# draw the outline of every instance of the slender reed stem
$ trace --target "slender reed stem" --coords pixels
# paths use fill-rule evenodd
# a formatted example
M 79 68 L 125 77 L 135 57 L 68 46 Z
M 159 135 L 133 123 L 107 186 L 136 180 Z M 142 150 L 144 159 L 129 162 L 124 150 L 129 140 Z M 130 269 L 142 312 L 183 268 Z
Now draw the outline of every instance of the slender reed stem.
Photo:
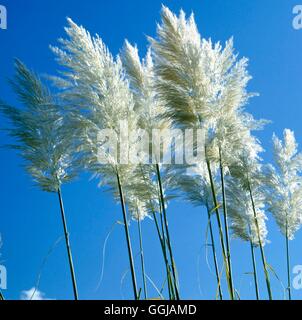
M 154 220 L 157 232 L 161 246 L 162 251 L 166 269 L 169 297 L 170 300 L 174 300 L 175 295 L 174 292 L 171 276 L 171 272 L 169 264 L 167 257 L 166 244 L 166 239 L 164 231 L 163 224 L 162 214 L 160 211 L 161 219 L 162 235 L 161 233 L 153 204 L 152 205 L 152 201 L 150 198 L 149 203 L 152 212 L 153 220 Z M 148 182 L 146 176 L 141 164 L 140 165 L 140 169 L 143 179 L 147 184 Z M 158 194 L 159 200 L 160 203 L 160 198 Z
M 161 245 L 163 255 L 166 268 L 167 277 L 169 296 L 170 300 L 174 300 L 175 298 L 174 290 L 173 288 L 171 276 L 171 272 L 168 260 L 167 255 L 164 237 L 166 237 L 161 235 L 159 226 L 158 221 L 156 215 L 153 210 L 153 219 L 154 219 L 158 235 Z
M 3 295 L 1 291 L 0 292 L 0 300 L 5 300 Z
M 290 261 L 289 248 L 289 244 L 288 227 L 288 221 L 286 221 L 286 247 L 287 265 L 287 272 L 288 288 L 287 286 L 288 294 L 288 299 L 290 300 L 292 299 L 291 294 L 291 284 L 290 267 Z
M 219 152 L 220 170 L 221 184 L 222 190 L 223 204 L 224 222 L 226 241 L 227 257 L 229 268 L 230 287 L 233 293 L 233 298 L 234 296 L 234 289 L 232 273 L 231 254 L 229 237 L 228 216 L 226 198 L 226 194 L 224 178 L 224 171 L 222 161 L 222 155 L 221 148 L 219 148 Z
M 176 270 L 172 249 L 169 232 L 168 226 L 168 222 L 166 213 L 164 197 L 163 192 L 163 190 L 161 178 L 159 166 L 160 165 L 156 164 L 156 169 L 160 193 L 160 197 L 162 206 L 162 210 L 164 219 L 165 228 L 167 239 L 167 243 L 170 256 L 170 258 L 172 266 L 172 273 L 174 282 L 176 298 L 178 300 L 180 299 L 179 294 L 178 284 Z
M 69 238 L 69 234 L 66 221 L 63 200 L 61 190 L 59 187 L 58 191 L 58 195 L 60 204 L 61 214 L 63 224 L 65 239 L 68 256 L 70 271 L 71 276 L 72 280 L 73 289 L 74 297 L 75 300 L 78 300 L 78 293 L 76 280 L 73 262 L 71 248 Z
M 213 199 L 215 210 L 218 227 L 219 231 L 220 241 L 223 257 L 225 268 L 228 286 L 229 293 L 232 300 L 234 300 L 234 293 L 230 284 L 229 270 L 228 261 L 227 259 L 225 247 L 223 234 L 221 222 L 219 213 L 218 204 L 213 177 L 212 175 L 210 163 L 208 159 L 206 159 L 207 167 L 210 180 L 211 188 Z
M 258 280 L 256 264 L 254 249 L 254 246 L 251 239 L 250 241 L 250 245 L 252 258 L 253 268 L 253 274 L 255 287 L 256 299 L 259 300 L 260 300 L 258 285 Z
M 271 289 L 270 280 L 269 274 L 267 268 L 267 264 L 264 250 L 261 239 L 260 234 L 260 230 L 257 215 L 254 200 L 250 183 L 248 178 L 248 187 L 251 201 L 254 215 L 255 223 L 257 231 L 259 244 L 261 255 L 264 273 L 265 275 L 266 283 L 269 299 L 270 300 L 272 300 L 272 293 Z
M 123 192 L 119 175 L 117 168 L 116 170 L 116 174 L 118 186 L 119 193 L 121 204 L 123 216 L 124 223 L 124 227 L 127 245 L 128 251 L 129 260 L 131 272 L 132 281 L 133 287 L 134 299 L 137 300 L 139 299 L 137 288 L 136 276 L 135 272 L 133 256 L 131 242 L 128 225 L 128 221 L 127 216 L 126 209 Z
M 208 206 L 207 204 L 207 209 L 209 225 L 210 235 L 211 239 L 211 243 L 213 258 L 215 269 L 216 276 L 220 300 L 223 300 L 223 296 L 222 291 L 220 278 L 218 266 L 216 251 L 216 248 L 214 238 L 210 211 Z
M 174 281 L 172 281 L 172 269 L 169 263 L 168 255 L 167 253 L 168 247 L 167 249 L 168 244 L 166 234 L 164 222 L 163 213 L 161 207 L 160 209 L 160 220 L 161 228 L 163 243 L 163 247 L 165 251 L 165 255 L 167 260 L 167 265 L 169 273 L 169 279 L 168 277 L 169 282 L 168 284 L 171 289 L 172 300 L 175 300 L 176 298 L 176 289 L 174 284 L 173 286 Z M 161 202 L 160 197 L 159 198 L 159 202 Z
M 146 277 L 145 268 L 144 256 L 143 245 L 142 235 L 141 222 L 139 216 L 138 217 L 138 231 L 139 235 L 140 251 L 141 260 L 142 276 L 143 279 L 144 295 L 146 301 L 147 299 L 148 294 L 147 291 Z

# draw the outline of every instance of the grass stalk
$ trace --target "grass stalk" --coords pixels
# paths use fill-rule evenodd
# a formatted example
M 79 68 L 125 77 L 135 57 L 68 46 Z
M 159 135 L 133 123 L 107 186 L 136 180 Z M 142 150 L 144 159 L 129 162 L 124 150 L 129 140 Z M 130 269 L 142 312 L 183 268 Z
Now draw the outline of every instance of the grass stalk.
M 223 295 L 222 291 L 220 278 L 218 264 L 217 259 L 215 242 L 214 238 L 212 224 L 211 219 L 211 215 L 208 205 L 207 207 L 208 219 L 209 223 L 209 227 L 211 240 L 211 244 L 213 257 L 214 264 L 216 277 L 217 280 L 218 290 L 220 300 L 223 300 Z
M 152 213 L 153 219 L 155 223 L 156 228 L 162 251 L 166 269 L 167 280 L 168 286 L 169 297 L 170 301 L 175 299 L 175 295 L 173 286 L 172 282 L 170 266 L 168 260 L 167 256 L 166 243 L 166 237 L 164 231 L 162 215 L 161 211 L 160 213 L 161 221 L 161 225 L 162 231 L 160 231 L 160 229 L 158 221 L 153 204 L 152 203 L 152 198 L 151 200 L 150 198 L 149 203 Z M 143 178 L 146 183 L 148 182 L 143 169 L 141 164 L 140 166 L 140 170 Z M 158 194 L 159 201 L 160 203 L 160 197 Z
M 165 228 L 163 214 L 161 207 L 160 210 L 160 222 L 162 235 L 163 243 L 163 248 L 165 253 L 165 257 L 167 262 L 167 266 L 169 274 L 168 281 L 168 286 L 170 287 L 171 293 L 171 299 L 174 300 L 176 299 L 176 290 L 172 274 L 172 268 L 169 262 L 167 251 L 168 249 L 168 245 Z M 161 200 L 159 196 L 159 201 L 161 204 Z
M 145 300 L 147 300 L 148 294 L 147 290 L 146 277 L 145 268 L 144 253 L 143 248 L 142 231 L 140 218 L 138 215 L 138 230 L 139 236 L 140 252 L 141 262 L 142 274 L 143 284 L 144 292 L 144 296 Z
M 123 216 L 124 223 L 124 227 L 127 245 L 129 260 L 131 273 L 132 283 L 133 287 L 134 299 L 138 301 L 139 297 L 137 289 L 136 275 L 134 265 L 133 255 L 130 236 L 129 232 L 127 215 L 123 192 L 118 170 L 116 170 L 116 174 L 118 186 L 119 193 L 121 204 Z
M 253 210 L 255 223 L 258 237 L 259 244 L 261 255 L 262 263 L 265 276 L 267 289 L 269 298 L 269 300 L 272 300 L 272 293 L 270 281 L 269 273 L 267 269 L 267 264 L 264 250 L 260 235 L 260 230 L 258 221 L 257 216 L 254 200 L 251 187 L 249 180 L 248 181 L 248 187 L 251 201 Z
M 287 277 L 288 285 L 287 289 L 288 293 L 288 299 L 290 300 L 292 299 L 291 294 L 291 284 L 290 267 L 290 261 L 289 248 L 289 244 L 288 227 L 288 221 L 286 221 L 286 248 L 287 266 Z
M 222 155 L 221 148 L 219 148 L 219 155 L 220 171 L 221 183 L 222 191 L 223 205 L 224 223 L 225 231 L 226 243 L 227 257 L 229 269 L 229 273 L 230 289 L 232 292 L 232 296 L 234 299 L 235 294 L 234 293 L 234 288 L 232 272 L 231 253 L 229 237 L 228 216 L 227 210 L 226 195 L 225 185 L 224 176 L 224 170 L 222 162 Z
M 163 189 L 161 178 L 160 170 L 158 164 L 156 164 L 156 169 L 158 182 L 160 194 L 161 205 L 162 209 L 163 217 L 167 239 L 167 244 L 171 262 L 173 279 L 175 290 L 176 300 L 180 299 L 179 293 L 177 276 L 175 263 L 172 249 L 170 236 L 168 227 L 168 223 L 166 211 L 165 204 Z
M 165 264 L 166 268 L 167 277 L 168 287 L 169 296 L 170 300 L 175 300 L 175 295 L 173 286 L 172 281 L 171 274 L 171 270 L 169 265 L 169 261 L 168 261 L 166 248 L 165 241 L 166 243 L 165 236 L 164 234 L 162 237 L 160 230 L 159 224 L 155 213 L 153 212 L 153 219 L 154 219 L 157 231 L 161 246 Z
M 259 290 L 258 283 L 258 278 L 256 264 L 254 248 L 254 246 L 252 242 L 252 240 L 250 240 L 250 245 L 252 258 L 253 270 L 253 275 L 255 287 L 256 299 L 259 300 L 260 300 Z
M 230 284 L 229 269 L 228 262 L 226 254 L 224 239 L 222 228 L 222 226 L 219 213 L 219 205 L 217 199 L 215 187 L 210 163 L 208 159 L 206 159 L 206 162 L 209 176 L 210 180 L 212 194 L 216 216 L 219 232 L 220 241 L 223 257 L 228 286 L 229 293 L 232 300 L 234 300 L 234 293 Z
M 72 255 L 69 237 L 69 234 L 66 221 L 65 212 L 61 190 L 60 187 L 58 190 L 58 194 L 61 212 L 61 216 L 64 230 L 65 241 L 68 255 L 68 259 L 69 263 L 71 278 L 72 278 L 72 282 L 74 297 L 75 300 L 78 300 L 78 294 L 76 278 L 74 268 Z

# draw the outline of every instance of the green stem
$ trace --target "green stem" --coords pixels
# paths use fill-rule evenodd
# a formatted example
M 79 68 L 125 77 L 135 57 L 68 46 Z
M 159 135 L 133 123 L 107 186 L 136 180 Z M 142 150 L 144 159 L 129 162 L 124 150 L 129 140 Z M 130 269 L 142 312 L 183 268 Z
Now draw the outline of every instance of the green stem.
M 169 260 L 167 254 L 167 243 L 168 245 L 165 229 L 164 220 L 162 210 L 160 207 L 160 220 L 161 228 L 163 243 L 163 247 L 165 251 L 166 261 L 167 259 L 167 265 L 169 273 L 169 279 L 168 277 L 169 282 L 168 284 L 171 289 L 171 292 L 172 300 L 175 300 L 176 295 L 174 285 L 173 286 L 174 281 L 172 281 L 171 271 L 171 267 L 169 263 Z M 159 197 L 159 201 L 161 201 L 160 199 Z
M 141 264 L 142 270 L 142 274 L 144 290 L 144 295 L 146 301 L 147 299 L 148 294 L 147 291 L 146 277 L 145 268 L 144 256 L 143 245 L 142 235 L 141 224 L 140 217 L 138 215 L 138 227 L 140 247 Z
M 165 264 L 166 268 L 167 277 L 169 296 L 170 300 L 174 300 L 175 294 L 174 296 L 172 281 L 171 276 L 171 272 L 168 260 L 167 255 L 165 244 L 165 241 L 160 232 L 160 230 L 156 215 L 153 210 L 153 219 L 154 219 L 157 231 L 161 246 Z
M 175 264 L 173 256 L 172 248 L 171 243 L 168 226 L 168 222 L 166 212 L 165 205 L 164 196 L 161 178 L 159 166 L 160 165 L 156 164 L 156 169 L 160 193 L 160 197 L 162 206 L 162 210 L 164 219 L 165 228 L 167 239 L 167 243 L 170 256 L 170 258 L 172 266 L 172 273 L 174 282 L 176 298 L 178 300 L 180 299 L 179 294 L 177 277 Z
M 169 295 L 170 300 L 174 300 L 174 298 L 173 287 L 171 277 L 171 272 L 169 264 L 167 257 L 166 247 L 165 243 L 166 243 L 164 230 L 163 227 L 162 214 L 160 211 L 161 221 L 162 231 L 163 235 L 161 233 L 156 215 L 154 207 L 152 203 L 152 199 L 149 199 L 149 203 L 152 213 L 156 228 L 158 236 L 160 242 L 164 260 L 166 269 Z M 147 185 L 148 183 L 148 179 L 147 179 L 144 171 L 141 164 L 140 165 L 140 169 L 143 179 L 144 180 Z M 160 202 L 160 197 L 159 200 Z
M 288 288 L 287 287 L 288 293 L 288 297 L 290 301 L 292 299 L 291 294 L 291 285 L 290 268 L 290 263 L 289 246 L 288 228 L 288 221 L 286 221 L 286 247 L 287 265 L 287 272 Z
M 64 231 L 65 240 L 68 256 L 70 271 L 71 276 L 72 280 L 73 289 L 74 297 L 75 300 L 78 300 L 78 293 L 76 280 L 74 268 L 72 255 L 70 243 L 69 238 L 69 234 L 66 221 L 65 212 L 61 190 L 59 187 L 58 192 L 59 201 L 60 203 L 61 215 Z
M 234 300 L 234 297 L 232 288 L 230 284 L 229 271 L 228 261 L 227 258 L 225 248 L 224 240 L 221 222 L 219 213 L 218 204 L 213 177 L 212 175 L 210 163 L 208 159 L 206 159 L 206 162 L 209 176 L 210 180 L 211 188 L 213 199 L 215 210 L 218 227 L 219 231 L 220 241 L 223 257 L 225 268 L 228 286 L 229 293 L 232 300 Z
M 229 238 L 228 216 L 227 210 L 226 195 L 224 177 L 224 172 L 223 168 L 222 159 L 221 148 L 219 148 L 219 154 L 220 168 L 221 184 L 222 190 L 223 204 L 224 222 L 226 241 L 227 257 L 229 269 L 230 287 L 231 287 L 232 295 L 232 299 L 234 299 L 234 289 L 232 273 L 231 254 Z
M 218 265 L 216 252 L 216 248 L 214 238 L 210 211 L 208 206 L 207 204 L 207 209 L 209 225 L 210 234 L 211 240 L 211 244 L 213 257 L 215 269 L 216 276 L 220 300 L 223 300 L 223 297 L 220 278 Z
M 250 245 L 252 258 L 253 268 L 253 274 L 255 287 L 256 297 L 257 300 L 260 300 L 258 285 L 258 280 L 256 264 L 254 249 L 254 246 L 251 239 L 250 241 Z
M 5 300 L 3 295 L 1 291 L 0 292 L 0 300 Z
M 254 216 L 255 223 L 258 237 L 259 244 L 261 255 L 264 272 L 265 276 L 267 289 L 269 298 L 269 300 L 272 300 L 272 293 L 271 289 L 270 280 L 269 274 L 267 268 L 267 264 L 264 250 L 261 239 L 260 234 L 260 230 L 257 216 L 256 209 L 252 192 L 251 186 L 248 178 L 248 188 L 252 205 Z
M 133 291 L 135 300 L 139 299 L 137 288 L 136 276 L 135 272 L 133 256 L 131 243 L 128 225 L 127 215 L 126 210 L 123 192 L 119 175 L 117 168 L 116 170 L 116 174 L 120 199 L 121 203 L 122 210 L 124 223 L 124 227 L 127 245 L 128 251 L 129 260 L 131 272 L 132 281 L 133 287 Z

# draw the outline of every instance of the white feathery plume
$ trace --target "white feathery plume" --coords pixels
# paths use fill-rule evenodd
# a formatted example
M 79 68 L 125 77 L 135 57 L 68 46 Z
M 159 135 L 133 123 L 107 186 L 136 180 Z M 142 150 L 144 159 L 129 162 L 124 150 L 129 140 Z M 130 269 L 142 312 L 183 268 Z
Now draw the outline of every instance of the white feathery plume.
M 202 40 L 192 14 L 188 20 L 182 10 L 179 16 L 174 15 L 167 7 L 162 8 L 162 24 L 158 26 L 157 39 L 150 39 L 154 53 L 155 61 L 155 72 L 158 78 L 156 87 L 167 108 L 165 115 L 176 127 L 189 128 L 203 128 L 205 133 L 205 155 L 210 177 L 212 176 L 211 167 L 215 164 L 219 165 L 223 199 L 223 206 L 226 243 L 226 252 L 216 199 L 213 188 L 213 182 L 211 182 L 214 204 L 216 211 L 217 222 L 219 226 L 221 246 L 225 262 L 225 269 L 228 281 L 230 297 L 234 300 L 231 259 L 228 231 L 228 225 L 225 183 L 224 178 L 230 171 L 230 167 L 236 164 L 238 158 L 247 151 L 257 154 L 259 150 L 252 150 L 252 146 L 257 145 L 257 140 L 252 138 L 250 130 L 259 129 L 265 121 L 257 121 L 243 109 L 253 94 L 248 93 L 246 87 L 251 78 L 247 71 L 247 58 L 238 61 L 234 51 L 232 38 L 227 42 L 224 48 L 219 43 L 213 44 L 211 40 Z M 260 242 L 264 268 L 266 269 L 265 259 L 263 249 Z M 266 276 L 267 281 L 269 289 L 269 280 Z M 240 133 L 244 131 L 244 136 Z
M 13 148 L 17 149 L 26 162 L 25 167 L 27 171 L 42 190 L 50 192 L 57 192 L 61 185 L 73 179 L 77 173 L 77 166 L 72 152 L 73 147 L 70 133 L 66 130 L 64 118 L 58 103 L 36 75 L 27 69 L 20 61 L 16 60 L 16 73 L 15 80 L 11 81 L 13 88 L 24 107 L 23 109 L 16 108 L 3 103 L 1 105 L 1 111 L 10 121 L 13 127 L 8 130 L 11 136 L 17 140 L 17 142 L 9 146 Z
M 140 201 L 136 196 L 132 198 L 131 197 L 127 197 L 127 201 L 129 210 L 131 214 L 132 219 L 138 221 L 143 221 L 145 218 L 150 217 L 148 210 L 144 202 Z
M 245 150 L 243 149 L 237 161 L 230 166 L 230 176 L 227 180 L 227 203 L 229 212 L 232 222 L 232 228 L 236 236 L 243 240 L 250 241 L 253 264 L 255 287 L 257 299 L 259 299 L 258 282 L 254 254 L 254 247 L 258 246 L 260 250 L 263 269 L 265 276 L 267 291 L 269 299 L 272 300 L 272 294 L 269 271 L 264 248 L 265 244 L 270 243 L 267 239 L 267 233 L 266 221 L 267 219 L 264 208 L 265 198 L 265 193 L 263 189 L 263 166 L 261 160 L 256 150 L 261 150 L 261 146 L 257 140 L 253 138 L 247 129 L 246 135 L 251 138 Z
M 118 56 L 115 60 L 98 35 L 91 37 L 88 31 L 77 25 L 70 19 L 68 19 L 69 26 L 65 30 L 69 38 L 68 40 L 60 39 L 63 48 L 51 47 L 57 57 L 59 64 L 66 68 L 63 80 L 64 85 L 62 87 L 62 82 L 57 82 L 58 86 L 64 89 L 63 96 L 74 105 L 84 112 L 92 126 L 100 129 L 111 128 L 118 131 L 121 119 L 130 121 L 134 116 L 133 109 L 134 105 L 132 96 L 129 90 L 128 84 L 125 79 L 121 61 Z
M 276 167 L 269 165 L 266 176 L 267 194 L 267 198 L 266 199 L 269 206 L 269 210 L 273 215 L 283 235 L 288 237 L 290 240 L 294 239 L 295 233 L 300 229 L 302 222 L 301 205 L 302 207 L 302 178 L 301 174 L 302 170 L 302 154 L 298 152 L 298 146 L 293 131 L 285 128 L 283 135 L 283 142 L 275 135 L 273 136 L 274 156 Z
M 206 163 L 203 162 L 194 166 L 183 166 L 175 170 L 170 174 L 174 174 L 174 178 L 171 184 L 173 188 L 178 188 L 183 192 L 182 195 L 188 202 L 195 206 L 205 206 L 212 212 L 213 202 L 213 198 L 210 181 L 209 175 L 207 169 Z M 217 197 L 220 198 L 221 194 L 220 190 L 218 188 L 218 184 L 215 182 Z M 212 170 L 215 176 L 218 169 L 216 165 Z
M 120 136 L 120 127 L 121 121 L 126 121 L 128 131 L 136 129 L 138 125 L 137 112 L 134 98 L 129 89 L 129 85 L 124 73 L 121 58 L 114 59 L 107 48 L 97 34 L 94 38 L 82 27 L 75 24 L 72 20 L 68 19 L 69 27 L 65 29 L 70 39 L 61 39 L 62 49 L 52 48 L 56 55 L 60 64 L 68 70 L 64 72 L 64 81 L 55 81 L 63 90 L 62 95 L 67 103 L 76 107 L 73 113 L 75 129 L 82 142 L 82 150 L 85 154 L 83 161 L 86 167 L 100 178 L 100 186 L 109 186 L 113 192 L 116 200 L 121 201 L 117 184 L 116 174 L 118 173 L 124 190 L 125 199 L 131 209 L 133 203 L 139 201 L 138 197 L 134 199 L 136 190 L 140 189 L 140 193 L 144 190 L 142 178 L 135 174 L 136 165 L 120 164 L 118 158 L 108 158 L 109 164 L 98 163 L 98 155 L 103 143 L 98 138 L 98 133 L 104 129 L 110 128 L 116 133 L 118 149 L 125 143 Z M 136 215 L 135 210 L 130 210 L 131 214 Z M 129 148 L 135 147 L 135 143 L 129 145 Z
M 165 226 L 161 235 L 159 235 L 162 245 L 163 253 L 168 248 L 170 256 L 170 262 L 172 266 L 173 281 L 175 287 L 168 291 L 171 299 L 173 295 L 173 290 L 177 299 L 179 298 L 176 270 L 174 262 L 170 238 L 166 213 L 166 209 L 168 202 L 167 188 L 170 180 L 167 173 L 162 173 L 163 169 L 167 170 L 167 166 L 161 165 L 161 157 L 165 157 L 166 153 L 170 150 L 172 142 L 168 136 L 164 136 L 165 141 L 163 150 L 161 150 L 161 142 L 153 138 L 153 128 L 159 131 L 170 128 L 170 121 L 163 116 L 165 109 L 165 104 L 158 96 L 156 89 L 157 78 L 154 72 L 154 67 L 151 55 L 151 49 L 148 50 L 146 58 L 141 62 L 139 57 L 137 48 L 131 45 L 127 40 L 122 53 L 122 60 L 128 77 L 135 101 L 135 108 L 139 116 L 139 125 L 141 129 L 145 130 L 151 139 L 145 151 L 147 159 L 150 161 L 150 150 L 152 150 L 152 163 L 157 162 L 151 165 L 143 172 L 143 166 L 139 165 L 136 171 L 136 179 L 140 181 L 138 185 L 143 187 L 145 194 L 139 197 L 140 191 L 135 195 L 141 201 L 149 196 L 151 197 L 144 201 L 145 205 L 153 215 L 156 220 L 155 212 L 161 212 L 161 220 Z M 170 273 L 167 263 L 166 252 L 164 255 L 168 274 Z M 140 190 L 132 184 L 132 194 L 135 189 Z
M 61 190 L 61 185 L 73 179 L 76 175 L 78 171 L 78 161 L 75 157 L 74 152 L 76 145 L 73 139 L 73 136 L 66 124 L 67 117 L 61 107 L 36 75 L 28 70 L 18 59 L 16 62 L 16 73 L 15 80 L 10 82 L 25 108 L 20 109 L 4 104 L 0 106 L 2 112 L 9 119 L 13 126 L 8 130 L 11 136 L 18 141 L 9 147 L 11 147 L 19 151 L 20 155 L 26 160 L 25 168 L 40 188 L 45 191 L 57 193 L 59 198 L 63 226 L 73 288 L 74 299 L 78 301 L 78 294 L 75 274 L 72 259 L 72 255 Z
M 154 53 L 155 63 L 155 72 L 158 77 L 156 86 L 159 96 L 166 104 L 165 117 L 172 121 L 175 126 L 189 128 L 204 128 L 207 133 L 209 143 L 215 138 L 214 144 L 222 149 L 224 161 L 227 164 L 235 160 L 241 149 L 247 144 L 240 135 L 238 128 L 244 126 L 251 130 L 260 128 L 264 121 L 255 121 L 251 115 L 246 113 L 243 108 L 247 103 L 250 97 L 254 95 L 247 92 L 246 87 L 251 78 L 246 69 L 248 61 L 245 57 L 238 61 L 237 56 L 234 51 L 232 38 L 227 42 L 224 48 L 219 43 L 213 44 L 211 40 L 201 39 L 193 15 L 187 20 L 185 14 L 182 10 L 179 16 L 174 15 L 166 6 L 162 8 L 162 24 L 158 26 L 158 39 L 150 39 Z M 212 157 L 218 153 L 217 148 L 212 148 L 215 152 Z
M 61 39 L 62 49 L 53 48 L 59 62 L 66 70 L 63 75 L 65 80 L 56 81 L 58 86 L 62 85 L 63 95 L 68 104 L 74 105 L 73 121 L 70 125 L 76 128 L 76 134 L 82 143 L 83 159 L 83 165 L 99 177 L 101 185 L 109 185 L 113 191 L 116 199 L 120 201 L 123 214 L 123 219 L 131 271 L 134 297 L 138 299 L 135 270 L 125 202 L 125 185 L 131 184 L 134 167 L 126 160 L 126 164 L 121 164 L 121 157 L 108 157 L 109 163 L 105 164 L 99 158 L 101 148 L 107 150 L 106 141 L 99 141 L 99 134 L 108 129 L 112 130 L 116 134 L 117 150 L 121 150 L 129 138 L 122 136 L 121 121 L 129 133 L 137 128 L 137 119 L 134 109 L 134 101 L 124 74 L 120 57 L 114 59 L 99 36 L 92 37 L 84 28 L 75 24 L 72 20 L 68 19 L 69 26 L 65 29 L 68 37 L 66 41 Z
M 282 141 L 273 134 L 274 155 L 276 166 L 268 165 L 267 172 L 265 176 L 268 209 L 273 215 L 282 233 L 285 237 L 286 242 L 287 284 L 288 297 L 291 301 L 291 276 L 290 249 L 289 240 L 293 240 L 296 232 L 300 229 L 302 221 L 301 208 L 302 200 L 302 178 L 301 174 L 302 168 L 302 154 L 298 152 L 298 146 L 293 131 L 285 128 L 283 135 L 284 141 Z
M 148 49 L 146 57 L 141 62 L 137 47 L 132 45 L 126 40 L 121 57 L 130 85 L 135 101 L 135 108 L 139 115 L 139 127 L 146 130 L 150 133 L 153 128 L 161 129 L 170 128 L 170 123 L 165 119 L 160 119 L 165 110 L 165 104 L 157 97 L 156 86 L 157 79 L 154 70 L 154 66 L 152 57 L 151 48 Z
M 229 174 L 226 180 L 226 189 L 228 212 L 231 222 L 231 226 L 234 236 L 245 241 L 252 241 L 254 246 L 259 246 L 259 236 L 262 246 L 270 242 L 266 239 L 268 234 L 266 223 L 267 217 L 264 210 L 265 204 L 265 195 L 262 186 L 262 175 L 263 169 L 262 160 L 259 154 L 263 149 L 258 139 L 253 136 L 248 128 L 244 126 L 238 126 L 239 131 L 237 135 L 241 135 L 246 144 L 241 150 L 241 153 L 237 155 L 237 160 L 229 166 Z M 251 191 L 255 208 L 258 226 L 259 226 L 259 234 L 258 233 L 250 191 Z
M 259 240 L 257 227 L 255 221 L 254 213 L 249 192 L 244 186 L 238 178 L 230 178 L 227 182 L 227 195 L 228 213 L 231 220 L 231 226 L 234 236 L 244 241 L 251 241 L 255 247 L 259 245 Z M 253 195 L 257 218 L 261 242 L 263 246 L 268 242 L 267 238 L 268 230 L 267 232 L 266 222 L 267 218 L 265 212 L 264 196 L 262 192 L 254 188 L 253 191 Z
M 159 197 L 159 188 L 154 176 L 154 171 L 151 165 L 143 165 L 141 164 L 136 166 L 132 173 L 132 179 L 124 185 L 125 192 L 125 196 L 128 203 L 140 203 L 141 206 L 144 206 L 150 216 L 155 213 L 160 212 Z M 131 210 L 134 214 L 136 216 L 135 210 Z M 147 215 L 142 215 L 145 217 Z
M 150 150 L 155 154 L 159 154 L 158 152 L 161 145 L 152 139 L 152 130 L 157 129 L 162 130 L 170 128 L 170 122 L 166 119 L 162 117 L 165 109 L 165 105 L 157 96 L 155 86 L 157 79 L 154 73 L 154 67 L 151 54 L 150 47 L 145 58 L 141 62 L 137 47 L 132 45 L 126 40 L 121 56 L 122 60 L 134 99 L 135 105 L 135 110 L 138 116 L 138 128 L 146 131 L 150 142 L 144 151 L 147 158 L 150 159 Z M 144 201 L 146 206 L 151 213 L 159 212 L 159 193 L 158 186 L 156 182 L 156 168 L 154 164 L 148 165 L 138 165 L 135 170 L 135 176 L 134 181 L 129 188 L 131 193 L 137 193 L 137 198 Z M 164 191 L 168 189 L 168 179 L 165 174 L 162 174 L 163 185 Z M 163 155 L 167 152 L 170 146 L 169 143 L 164 143 Z M 166 166 L 160 165 L 161 169 Z M 166 200 L 170 196 L 166 195 Z
M 261 128 L 263 121 L 257 121 L 249 114 L 244 111 L 244 107 L 252 95 L 247 92 L 246 87 L 251 78 L 246 70 L 248 61 L 245 57 L 237 62 L 237 56 L 234 51 L 232 38 L 227 42 L 224 48 L 218 43 L 213 45 L 211 40 L 202 39 L 197 29 L 193 15 L 187 20 L 182 10 L 178 18 L 167 8 L 163 6 L 162 15 L 162 24 L 158 26 L 158 39 L 151 39 L 155 60 L 155 71 L 158 77 L 157 88 L 160 97 L 165 101 L 167 108 L 165 116 L 172 121 L 175 126 L 194 128 L 202 128 L 206 130 L 207 157 L 213 165 L 219 163 L 219 148 L 222 148 L 222 159 L 225 173 L 229 172 L 231 167 L 236 167 L 238 160 L 245 152 L 254 159 L 258 159 L 258 154 L 262 149 L 256 138 L 251 135 L 251 130 Z M 237 170 L 241 174 L 245 171 Z
M 85 154 L 84 161 L 86 167 L 97 175 L 101 177 L 100 185 L 109 185 L 117 192 L 116 169 L 123 184 L 131 179 L 133 169 L 129 164 L 120 165 L 117 157 L 112 157 L 108 158 L 109 164 L 105 164 L 99 163 L 98 159 L 99 151 L 103 147 L 102 141 L 98 141 L 98 134 L 104 129 L 112 129 L 116 135 L 118 148 L 122 146 L 126 142 L 121 139 L 120 130 L 121 121 L 126 121 L 126 129 L 130 131 L 136 128 L 136 116 L 134 110 L 134 104 L 133 97 L 129 89 L 128 83 L 125 79 L 121 61 L 118 56 L 115 60 L 108 49 L 97 34 L 94 38 L 82 27 L 77 25 L 70 19 L 68 19 L 69 26 L 65 29 L 69 39 L 59 39 L 62 45 L 62 49 L 51 47 L 55 53 L 58 61 L 65 69 L 63 73 L 63 80 L 56 81 L 56 84 L 63 89 L 62 95 L 67 103 L 74 106 L 73 116 L 74 120 L 73 124 L 78 138 L 82 141 L 82 150 Z

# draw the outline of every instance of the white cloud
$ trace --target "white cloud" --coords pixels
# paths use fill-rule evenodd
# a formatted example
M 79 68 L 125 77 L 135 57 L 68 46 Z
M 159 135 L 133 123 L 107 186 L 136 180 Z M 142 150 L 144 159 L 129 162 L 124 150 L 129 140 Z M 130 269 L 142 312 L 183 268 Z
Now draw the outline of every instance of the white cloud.
M 50 300 L 46 298 L 44 293 L 33 287 L 34 288 L 30 288 L 32 289 L 22 291 L 21 294 L 20 299 L 23 300 Z

